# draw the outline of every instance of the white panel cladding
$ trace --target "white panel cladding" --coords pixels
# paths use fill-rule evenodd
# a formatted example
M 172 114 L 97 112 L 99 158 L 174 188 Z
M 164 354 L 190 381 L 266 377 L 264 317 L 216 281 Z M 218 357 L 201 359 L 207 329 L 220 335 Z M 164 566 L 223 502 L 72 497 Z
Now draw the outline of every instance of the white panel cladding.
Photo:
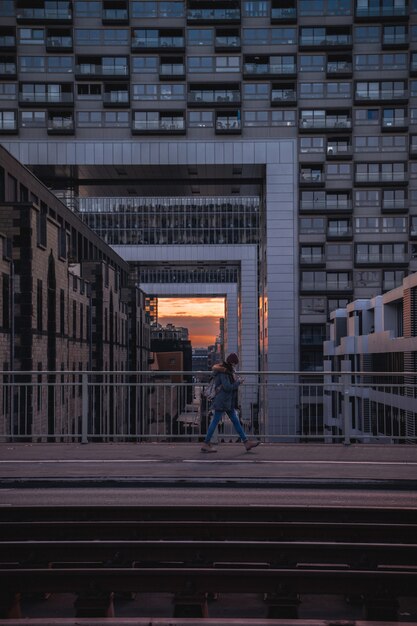
M 268 371 L 299 370 L 297 222 L 296 140 L 233 140 L 190 141 L 186 139 L 163 141 L 157 139 L 146 141 L 82 141 L 66 138 L 64 142 L 54 138 L 47 142 L 12 140 L 2 141 L 3 145 L 18 159 L 27 165 L 85 164 L 93 162 L 98 165 L 150 165 L 213 164 L 265 165 L 264 193 L 266 208 L 266 245 L 267 283 L 265 293 L 268 304 L 267 318 L 268 322 L 267 359 L 264 363 Z M 175 261 L 181 257 L 184 261 L 240 261 L 242 270 L 238 306 L 241 311 L 238 345 L 245 369 L 255 371 L 259 368 L 258 305 L 259 288 L 256 246 L 119 246 L 114 249 L 126 260 L 167 261 Z M 264 416 L 266 429 L 271 434 L 281 434 L 291 407 L 287 406 L 285 414 L 276 410 L 274 403 L 270 401 L 271 410 Z M 296 403 L 296 397 L 290 401 Z

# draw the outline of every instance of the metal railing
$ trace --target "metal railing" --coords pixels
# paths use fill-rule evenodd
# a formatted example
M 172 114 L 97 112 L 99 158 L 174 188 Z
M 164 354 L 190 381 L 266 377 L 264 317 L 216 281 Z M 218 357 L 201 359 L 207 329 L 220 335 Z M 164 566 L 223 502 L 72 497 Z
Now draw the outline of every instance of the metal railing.
M 211 418 L 210 406 L 204 394 L 210 376 L 210 372 L 92 372 L 88 371 L 26 372 L 2 371 L 0 375 L 0 442 L 21 441 L 39 442 L 50 441 L 82 442 L 95 441 L 197 441 L 204 436 Z M 247 434 L 268 441 L 346 443 L 361 442 L 417 443 L 417 372 L 397 372 L 393 373 L 305 371 L 301 372 L 243 372 L 244 384 L 240 386 L 237 401 L 240 419 Z M 218 440 L 235 441 L 238 437 L 225 416 L 217 432 Z

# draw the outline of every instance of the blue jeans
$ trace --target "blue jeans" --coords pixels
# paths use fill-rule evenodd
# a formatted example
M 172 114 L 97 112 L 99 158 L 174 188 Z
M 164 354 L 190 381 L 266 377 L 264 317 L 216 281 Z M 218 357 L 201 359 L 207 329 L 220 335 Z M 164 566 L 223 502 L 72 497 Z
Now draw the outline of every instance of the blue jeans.
M 237 415 L 235 409 L 231 409 L 226 411 L 221 410 L 217 410 L 214 412 L 214 416 L 209 426 L 204 442 L 209 443 L 218 424 L 223 414 L 226 413 L 230 419 L 236 431 L 243 442 L 247 441 L 247 436 L 243 430 Z

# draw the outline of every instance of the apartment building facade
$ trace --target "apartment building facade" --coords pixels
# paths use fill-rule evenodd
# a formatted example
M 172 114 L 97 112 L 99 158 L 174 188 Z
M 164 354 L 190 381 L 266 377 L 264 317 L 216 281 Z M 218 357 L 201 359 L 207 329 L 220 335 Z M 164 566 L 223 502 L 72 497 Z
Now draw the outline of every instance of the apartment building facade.
M 220 295 L 226 298 L 225 350 L 239 351 L 243 369 L 323 371 L 323 345 L 329 313 L 356 298 L 371 297 L 398 285 L 417 265 L 417 0 L 81 0 L 67 1 L 3 0 L 0 4 L 0 90 L 0 139 L 5 146 L 50 186 L 76 202 L 85 220 L 134 268 L 138 282 L 148 295 Z
M 329 438 L 338 437 L 348 428 L 350 437 L 360 441 L 378 439 L 384 441 L 404 443 L 408 440 L 415 440 L 417 431 L 417 272 L 404 278 L 402 285 L 372 299 L 358 299 L 348 304 L 346 308 L 331 312 L 330 339 L 324 343 L 326 382 L 331 383 L 325 388 L 324 401 L 324 432 Z

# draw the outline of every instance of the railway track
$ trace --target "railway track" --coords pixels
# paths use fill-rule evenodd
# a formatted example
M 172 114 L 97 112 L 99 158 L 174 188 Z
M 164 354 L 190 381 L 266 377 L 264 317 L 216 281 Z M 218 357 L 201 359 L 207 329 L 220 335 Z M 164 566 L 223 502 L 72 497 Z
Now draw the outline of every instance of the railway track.
M 305 594 L 335 594 L 363 598 L 367 619 L 396 619 L 399 597 L 417 598 L 417 508 L 398 509 L 271 507 L 179 507 L 18 507 L 0 509 L 0 609 L 3 617 L 19 616 L 19 594 L 71 593 L 77 594 L 78 617 L 112 616 L 112 594 L 131 592 L 173 594 L 175 615 L 207 616 L 207 594 L 227 593 L 258 594 L 266 601 L 266 612 L 270 618 L 296 616 L 299 596 Z

